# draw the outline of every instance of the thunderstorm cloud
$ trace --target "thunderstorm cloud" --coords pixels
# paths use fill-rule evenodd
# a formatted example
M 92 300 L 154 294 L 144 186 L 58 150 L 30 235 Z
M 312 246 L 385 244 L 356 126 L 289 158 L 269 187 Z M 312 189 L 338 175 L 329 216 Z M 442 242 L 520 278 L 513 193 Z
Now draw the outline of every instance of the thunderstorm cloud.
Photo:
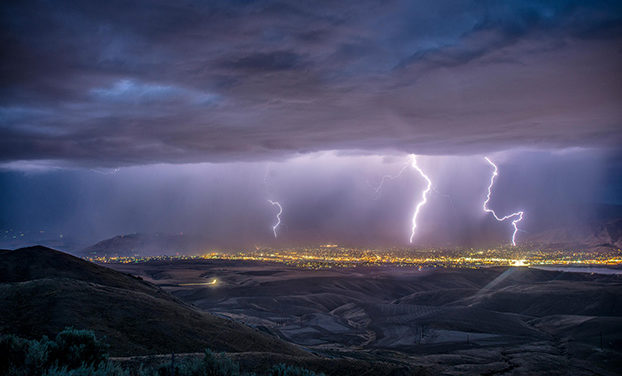
M 328 150 L 356 150 L 364 152 L 398 152 L 441 155 L 482 153 L 518 148 L 614 147 L 622 142 L 622 6 L 616 1 L 378 1 L 366 0 L 337 2 L 249 1 L 11 1 L 3 3 L 1 17 L 3 58 L 0 64 L 0 163 L 31 161 L 97 167 L 111 167 L 157 163 L 217 162 L 283 159 L 301 153 Z

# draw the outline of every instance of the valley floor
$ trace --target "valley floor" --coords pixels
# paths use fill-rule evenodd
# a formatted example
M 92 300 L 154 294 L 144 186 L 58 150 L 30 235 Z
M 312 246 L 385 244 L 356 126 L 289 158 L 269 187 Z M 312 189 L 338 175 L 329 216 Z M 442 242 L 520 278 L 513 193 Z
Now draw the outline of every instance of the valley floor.
M 479 374 L 489 375 L 540 374 L 614 375 L 622 366 L 622 276 L 618 274 L 593 274 L 523 268 L 443 269 L 420 271 L 403 268 L 374 267 L 331 270 L 308 270 L 277 264 L 236 261 L 201 260 L 184 262 L 155 262 L 131 264 L 106 264 L 113 269 L 138 276 L 163 288 L 182 300 L 211 313 L 241 322 L 304 347 L 310 352 L 330 358 L 389 363 L 395 370 L 418 369 L 425 373 L 450 375 Z M 241 362 L 258 362 L 267 356 L 255 354 L 231 354 Z M 322 365 L 331 374 L 330 362 Z

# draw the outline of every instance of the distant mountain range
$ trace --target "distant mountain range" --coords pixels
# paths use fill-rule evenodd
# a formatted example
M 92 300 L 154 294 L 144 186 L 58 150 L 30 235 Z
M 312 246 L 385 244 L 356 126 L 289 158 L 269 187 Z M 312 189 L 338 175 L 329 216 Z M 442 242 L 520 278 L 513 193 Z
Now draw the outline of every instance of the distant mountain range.
M 618 249 L 622 249 L 622 218 L 606 221 L 604 222 L 596 222 L 582 225 L 566 226 L 543 231 L 538 233 L 530 234 L 520 237 L 526 241 L 546 248 L 548 247 L 586 249 L 605 248 Z
M 195 236 L 180 234 L 164 234 L 160 233 L 150 234 L 135 233 L 135 234 L 120 235 L 107 239 L 103 240 L 78 252 L 77 255 L 82 256 L 108 256 L 129 257 L 138 255 L 141 256 L 153 256 L 183 254 L 194 254 L 202 252 L 202 240 Z
M 179 234 L 172 235 L 166 234 L 139 234 L 120 235 L 99 242 L 76 253 L 76 255 L 83 257 L 106 256 L 128 257 L 135 256 L 150 256 L 184 254 L 189 255 L 202 253 L 205 249 L 203 245 L 205 241 L 195 236 Z M 581 225 L 563 226 L 558 228 L 548 229 L 534 233 L 521 233 L 518 241 L 541 248 L 570 249 L 595 249 L 599 248 L 622 249 L 622 218 L 600 222 L 595 222 Z

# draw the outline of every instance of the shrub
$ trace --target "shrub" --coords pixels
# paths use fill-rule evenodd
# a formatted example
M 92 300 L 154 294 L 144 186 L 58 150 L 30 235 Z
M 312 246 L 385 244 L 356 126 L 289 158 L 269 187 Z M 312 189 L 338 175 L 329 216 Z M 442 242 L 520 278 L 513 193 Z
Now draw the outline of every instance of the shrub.
M 14 376 L 23 375 L 27 375 L 27 370 L 25 369 L 26 359 L 28 352 L 30 341 L 21 338 L 13 335 L 5 335 L 0 338 L 0 374 Z
M 307 369 L 295 366 L 283 364 L 282 363 L 272 367 L 270 371 L 269 376 L 324 376 L 324 373 L 317 374 L 314 372 Z
M 0 374 L 12 376 L 36 376 L 48 373 L 68 375 L 72 370 L 76 370 L 76 375 L 88 374 L 97 371 L 101 367 L 113 367 L 107 363 L 106 345 L 97 339 L 93 332 L 85 330 L 78 330 L 67 328 L 59 333 L 53 341 L 44 336 L 41 340 L 29 340 L 13 335 L 0 336 Z
M 175 360 L 174 366 L 175 370 L 175 376 L 240 376 L 239 364 L 224 355 L 218 356 L 208 349 L 205 352 L 203 359 L 183 359 Z M 155 367 L 145 369 L 141 368 L 139 372 L 140 376 L 171 376 L 171 361 L 169 360 Z
M 28 352 L 25 362 L 26 369 L 31 370 L 31 374 L 34 374 L 36 369 L 39 373 L 50 363 L 49 356 L 50 347 L 53 346 L 53 341 L 50 341 L 47 336 L 43 336 L 42 340 L 36 341 L 37 340 L 30 341 Z
M 0 336 L 0 374 L 5 375 L 17 376 L 24 375 L 37 375 L 48 365 L 48 353 L 50 342 L 45 336 L 39 341 L 25 339 L 11 334 Z
M 204 356 L 203 363 L 205 371 L 205 376 L 239 376 L 240 374 L 239 364 L 236 362 L 225 356 L 216 357 L 210 349 L 206 349 Z
M 129 372 L 120 366 L 108 361 L 107 346 L 97 338 L 92 331 L 67 328 L 51 340 L 44 336 L 41 340 L 29 340 L 13 335 L 0 335 L 0 376 L 130 376 Z M 174 371 L 171 370 L 171 359 L 158 365 L 145 368 L 141 365 L 137 375 L 144 376 L 177 376 L 255 376 L 255 374 L 241 373 L 239 364 L 223 354 L 218 355 L 207 349 L 202 359 L 194 358 L 186 358 L 176 359 L 174 363 Z M 268 376 L 324 376 L 306 369 L 290 365 L 280 364 L 273 367 L 269 372 Z
M 68 369 L 74 369 L 85 365 L 87 366 L 98 365 L 107 359 L 107 346 L 102 342 L 98 340 L 93 332 L 88 330 L 79 330 L 71 328 L 67 328 L 56 335 L 55 341 L 51 343 L 49 354 L 49 361 L 53 364 L 59 367 L 65 367 Z
M 123 369 L 119 366 L 106 361 L 96 365 L 83 365 L 74 369 L 69 369 L 65 367 L 60 368 L 55 366 L 44 372 L 42 376 L 129 376 L 129 372 Z

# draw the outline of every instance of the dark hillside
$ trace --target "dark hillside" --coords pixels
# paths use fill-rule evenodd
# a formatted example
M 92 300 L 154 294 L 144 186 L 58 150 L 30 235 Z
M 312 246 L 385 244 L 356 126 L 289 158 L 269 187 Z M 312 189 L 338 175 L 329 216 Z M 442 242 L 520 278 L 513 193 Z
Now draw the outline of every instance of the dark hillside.
M 294 346 L 241 324 L 200 311 L 180 301 L 158 287 L 134 277 L 103 267 L 45 247 L 31 247 L 0 254 L 0 333 L 12 333 L 27 337 L 36 338 L 42 335 L 53 336 L 67 326 L 94 330 L 98 335 L 106 337 L 108 343 L 112 344 L 110 351 L 112 355 L 129 355 L 178 352 L 201 351 L 208 347 L 218 351 L 251 351 L 276 352 L 293 355 L 306 353 Z

